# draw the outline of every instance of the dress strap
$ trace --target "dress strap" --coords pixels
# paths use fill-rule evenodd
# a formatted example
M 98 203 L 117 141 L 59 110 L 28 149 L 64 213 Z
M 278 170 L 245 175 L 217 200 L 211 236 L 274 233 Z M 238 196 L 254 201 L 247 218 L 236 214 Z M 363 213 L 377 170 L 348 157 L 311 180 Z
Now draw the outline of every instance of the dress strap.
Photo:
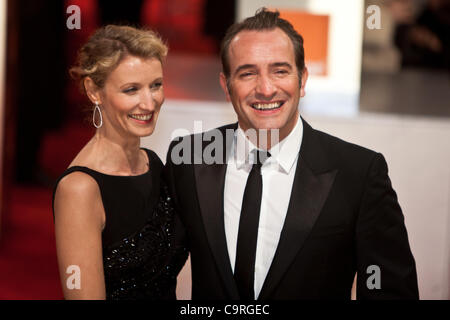
M 161 160 L 157 154 L 153 151 L 149 149 L 145 148 L 140 148 L 143 149 L 145 151 L 148 157 L 149 162 L 150 170 L 154 170 L 159 171 L 164 166 Z

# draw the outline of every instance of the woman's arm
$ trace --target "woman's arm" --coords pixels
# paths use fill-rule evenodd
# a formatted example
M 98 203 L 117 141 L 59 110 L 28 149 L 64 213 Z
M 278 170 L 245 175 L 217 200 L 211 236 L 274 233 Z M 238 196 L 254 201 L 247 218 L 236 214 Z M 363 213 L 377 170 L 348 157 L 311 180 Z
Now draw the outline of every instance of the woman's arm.
M 55 214 L 55 230 L 56 244 L 61 283 L 65 299 L 105 299 L 105 287 L 103 266 L 101 233 L 105 222 L 105 215 L 99 188 L 95 180 L 88 175 L 81 172 L 74 172 L 63 178 L 59 183 L 56 191 L 54 208 Z

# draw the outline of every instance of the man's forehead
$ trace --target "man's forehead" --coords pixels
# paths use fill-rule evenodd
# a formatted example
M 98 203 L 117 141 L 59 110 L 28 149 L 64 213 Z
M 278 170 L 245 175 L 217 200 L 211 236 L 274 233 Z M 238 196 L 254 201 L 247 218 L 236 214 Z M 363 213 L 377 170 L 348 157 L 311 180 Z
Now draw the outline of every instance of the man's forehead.
M 280 59 L 285 60 L 289 58 L 294 59 L 295 54 L 291 40 L 281 29 L 277 28 L 276 29 L 256 31 L 257 30 L 245 30 L 238 33 L 232 40 L 229 47 L 229 57 L 230 65 L 234 65 L 236 63 L 241 64 L 243 59 L 249 61 L 244 63 L 250 63 L 250 60 L 258 59 L 258 58 L 279 60 Z
M 275 29 L 252 30 L 243 30 L 236 34 L 230 42 L 230 46 L 231 46 L 242 41 L 247 41 L 251 39 L 260 41 L 269 40 L 273 40 L 273 37 L 280 38 L 287 40 L 289 40 L 289 38 L 285 32 L 279 28 L 273 28 Z

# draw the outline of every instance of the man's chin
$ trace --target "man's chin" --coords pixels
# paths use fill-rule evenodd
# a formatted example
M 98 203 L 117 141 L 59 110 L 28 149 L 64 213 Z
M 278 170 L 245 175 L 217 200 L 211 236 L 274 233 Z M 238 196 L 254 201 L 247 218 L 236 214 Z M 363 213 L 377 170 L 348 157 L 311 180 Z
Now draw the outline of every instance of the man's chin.
M 277 122 L 273 121 L 263 121 L 265 122 L 254 123 L 256 124 L 252 127 L 253 129 L 254 130 L 261 131 L 276 130 L 280 130 L 282 126 Z

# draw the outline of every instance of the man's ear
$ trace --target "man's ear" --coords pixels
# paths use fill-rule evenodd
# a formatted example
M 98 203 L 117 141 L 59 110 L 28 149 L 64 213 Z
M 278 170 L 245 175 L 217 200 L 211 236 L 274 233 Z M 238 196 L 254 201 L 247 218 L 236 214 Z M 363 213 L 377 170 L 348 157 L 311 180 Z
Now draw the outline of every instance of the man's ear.
M 226 96 L 227 101 L 230 102 L 231 100 L 229 90 L 228 91 L 227 79 L 223 72 L 221 72 L 220 75 L 220 83 L 223 90 Z
M 101 105 L 102 104 L 100 92 L 100 89 L 94 82 L 90 77 L 86 77 L 83 82 L 84 87 L 87 95 L 91 102 L 94 104 L 97 102 Z
M 305 96 L 305 88 L 308 77 L 308 69 L 305 67 L 303 71 L 301 81 L 300 96 L 303 97 Z

